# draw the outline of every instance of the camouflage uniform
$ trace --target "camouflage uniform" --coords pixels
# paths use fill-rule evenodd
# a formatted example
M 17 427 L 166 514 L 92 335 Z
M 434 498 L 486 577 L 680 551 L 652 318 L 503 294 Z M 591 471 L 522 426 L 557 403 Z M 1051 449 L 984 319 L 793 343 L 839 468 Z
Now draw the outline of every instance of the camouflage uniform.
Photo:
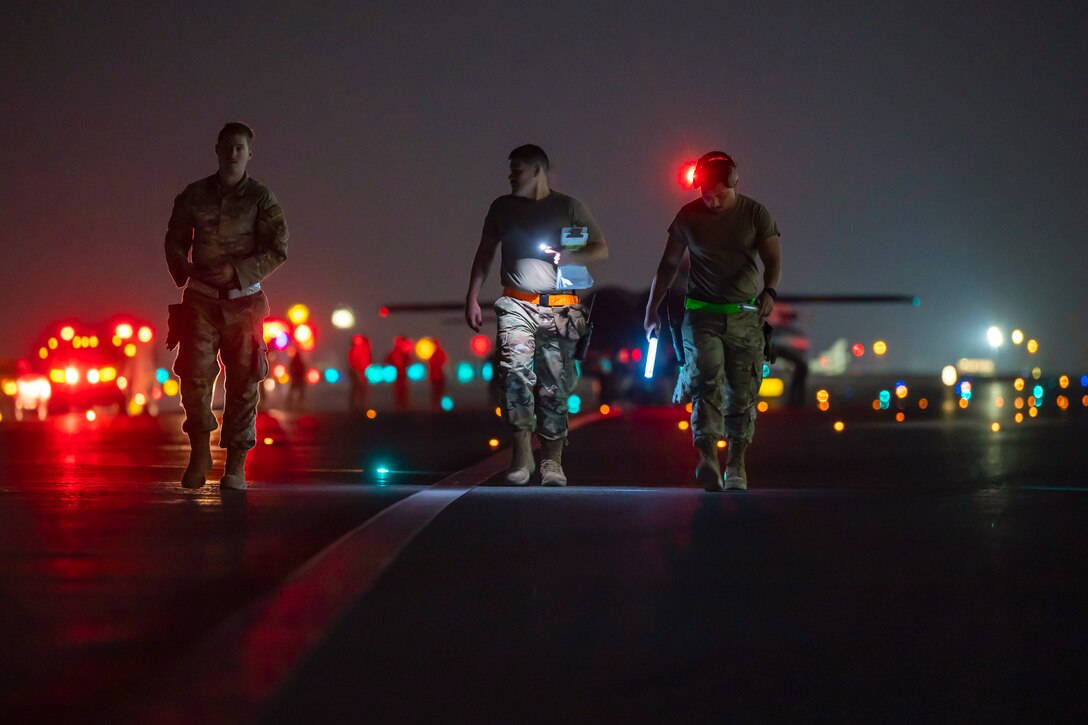
M 575 346 L 586 330 L 586 317 L 583 305 L 552 307 L 542 306 L 504 295 L 496 301 L 498 368 L 507 422 L 516 430 L 536 431 L 542 438 L 566 440 L 568 433 L 568 400 L 577 382 L 577 372 L 573 355 Z
M 703 310 L 686 310 L 682 330 L 686 371 L 690 376 L 692 399 L 691 429 L 696 443 L 701 439 L 715 441 L 726 439 L 747 443 L 752 440 L 755 428 L 757 395 L 762 381 L 764 342 L 762 320 L 757 312 L 744 311 L 729 315 Z
M 247 175 L 232 189 L 223 188 L 216 174 L 189 185 L 175 200 L 165 240 L 166 260 L 175 283 L 180 287 L 190 282 L 183 296 L 182 313 L 176 336 L 181 342 L 173 370 L 180 377 L 182 402 L 186 415 L 184 430 L 189 434 L 214 431 L 218 424 L 211 410 L 212 391 L 219 367 L 216 357 L 218 352 L 226 372 L 226 400 L 220 446 L 247 450 L 255 446 L 255 424 L 260 382 L 269 372 L 262 324 L 270 309 L 259 283 L 286 260 L 288 232 L 282 210 L 271 191 Z M 218 296 L 189 276 L 193 269 L 212 268 L 228 263 L 235 269 L 235 299 L 228 298 L 228 290 L 219 291 Z

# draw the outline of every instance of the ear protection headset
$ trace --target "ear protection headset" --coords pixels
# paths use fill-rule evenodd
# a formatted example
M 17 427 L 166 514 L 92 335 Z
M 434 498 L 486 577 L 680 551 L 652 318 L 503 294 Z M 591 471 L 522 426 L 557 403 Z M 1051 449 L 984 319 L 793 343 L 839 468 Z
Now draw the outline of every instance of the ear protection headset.
M 711 151 L 700 157 L 696 164 L 693 186 L 697 188 L 701 188 L 706 169 L 711 166 L 718 167 L 724 165 L 728 170 L 727 174 L 722 174 L 722 179 L 728 188 L 733 188 L 737 185 L 739 178 L 736 161 L 724 151 Z

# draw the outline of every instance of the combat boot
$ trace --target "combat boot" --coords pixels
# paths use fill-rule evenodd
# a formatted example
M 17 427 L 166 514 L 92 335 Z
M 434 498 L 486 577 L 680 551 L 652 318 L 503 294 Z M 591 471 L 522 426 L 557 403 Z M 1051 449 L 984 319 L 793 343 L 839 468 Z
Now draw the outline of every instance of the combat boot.
M 695 442 L 695 447 L 699 451 L 700 459 L 695 470 L 695 476 L 698 483 L 708 492 L 719 492 L 723 490 L 722 477 L 718 456 L 716 442 L 708 439 L 700 439 Z
M 188 434 L 191 446 L 190 460 L 181 480 L 181 485 L 187 489 L 200 489 L 205 485 L 207 472 L 211 469 L 212 465 L 210 446 L 210 432 Z
M 532 450 L 531 431 L 519 430 L 513 433 L 512 458 L 511 465 L 506 474 L 505 479 L 508 485 L 522 486 L 528 484 L 535 467 Z
M 224 475 L 220 481 L 220 488 L 239 490 L 245 490 L 247 486 L 244 467 L 248 450 L 240 448 L 228 448 Z
M 564 486 L 568 483 L 562 467 L 562 453 L 566 442 L 563 438 L 553 440 L 541 437 L 541 483 L 545 486 Z
M 728 445 L 724 486 L 726 490 L 747 490 L 747 481 L 744 457 L 749 442 L 729 440 Z

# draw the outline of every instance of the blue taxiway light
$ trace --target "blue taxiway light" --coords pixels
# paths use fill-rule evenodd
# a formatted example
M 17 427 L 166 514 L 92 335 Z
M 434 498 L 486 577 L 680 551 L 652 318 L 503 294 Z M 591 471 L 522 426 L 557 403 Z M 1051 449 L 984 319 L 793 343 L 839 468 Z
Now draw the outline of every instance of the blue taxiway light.
M 331 384 L 337 383 L 340 379 L 340 375 L 339 371 L 334 368 L 327 368 L 324 372 L 324 376 L 326 381 Z
M 454 402 L 452 398 L 448 396 L 444 396 L 441 400 L 440 404 L 443 411 L 450 412 L 454 407 Z
M 421 363 L 416 362 L 407 368 L 407 378 L 411 381 L 416 381 L 414 382 L 422 381 L 426 376 L 426 367 Z
M 568 399 L 568 410 L 570 414 L 578 414 L 581 410 L 581 398 L 577 395 L 570 395 Z
M 163 384 L 169 379 L 170 375 L 168 370 L 164 368 L 159 368 L 156 372 L 156 379 L 158 383 Z

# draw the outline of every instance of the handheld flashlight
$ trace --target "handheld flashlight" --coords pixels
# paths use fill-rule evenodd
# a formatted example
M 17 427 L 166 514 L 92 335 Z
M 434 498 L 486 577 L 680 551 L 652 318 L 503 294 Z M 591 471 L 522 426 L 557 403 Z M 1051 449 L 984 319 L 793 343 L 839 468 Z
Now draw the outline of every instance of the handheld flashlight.
M 658 343 L 658 338 L 656 335 L 650 338 L 648 347 L 644 377 L 650 380 L 653 376 L 656 358 Z

